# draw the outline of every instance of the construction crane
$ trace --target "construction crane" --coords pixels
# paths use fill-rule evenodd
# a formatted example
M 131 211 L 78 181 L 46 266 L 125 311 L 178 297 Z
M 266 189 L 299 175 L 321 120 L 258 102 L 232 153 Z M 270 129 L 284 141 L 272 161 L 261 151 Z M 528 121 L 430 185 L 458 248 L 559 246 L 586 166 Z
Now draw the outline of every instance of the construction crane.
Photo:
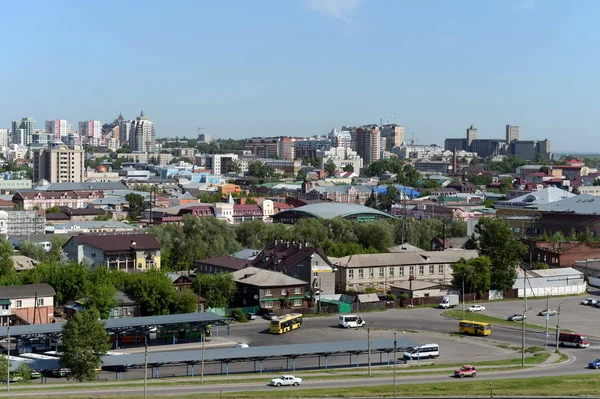
M 395 117 L 396 113 L 393 113 L 385 122 L 386 125 L 390 123 L 394 117 Z M 384 125 L 383 120 L 383 118 L 380 118 L 380 126 L 383 126 Z

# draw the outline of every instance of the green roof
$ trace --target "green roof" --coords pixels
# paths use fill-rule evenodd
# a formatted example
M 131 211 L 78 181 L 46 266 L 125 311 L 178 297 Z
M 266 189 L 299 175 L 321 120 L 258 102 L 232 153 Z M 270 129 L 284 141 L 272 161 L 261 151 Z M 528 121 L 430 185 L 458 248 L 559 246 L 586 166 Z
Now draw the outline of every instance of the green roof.
M 11 303 L 11 301 L 7 299 L 0 299 L 0 305 L 10 305 Z

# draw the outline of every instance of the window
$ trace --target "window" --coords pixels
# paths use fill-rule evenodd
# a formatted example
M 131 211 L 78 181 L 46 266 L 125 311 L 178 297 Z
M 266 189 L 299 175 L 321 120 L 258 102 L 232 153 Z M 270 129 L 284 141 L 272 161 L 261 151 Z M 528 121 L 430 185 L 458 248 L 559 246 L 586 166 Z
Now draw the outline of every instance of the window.
M 286 289 L 282 289 L 281 291 L 281 295 L 283 296 L 287 296 L 288 294 L 288 290 Z
M 414 274 L 414 266 L 410 266 L 409 269 L 409 276 L 414 276 L 415 272 Z
M 354 279 L 354 270 L 352 269 L 348 271 L 348 279 Z
M 295 299 L 293 303 L 293 306 L 297 307 L 301 307 L 302 305 L 302 300 L 300 299 Z
M 293 277 L 298 277 L 298 273 L 295 269 L 292 274 Z
M 369 278 L 374 278 L 374 270 L 373 268 L 369 268 Z
M 295 287 L 294 290 L 294 294 L 302 294 L 302 288 L 300 287 Z
M 424 266 L 422 265 L 420 266 L 419 267 L 419 275 L 424 275 Z
M 429 265 L 429 274 L 434 274 L 435 268 L 435 266 L 433 265 Z
M 21 308 L 22 306 L 22 300 L 16 300 L 16 308 Z
M 404 267 L 399 267 L 398 270 L 399 271 L 398 275 L 401 277 L 405 276 L 404 275 Z
M 44 306 L 44 299 L 42 298 L 38 298 L 37 300 L 37 304 L 38 308 L 40 306 Z
M 313 277 L 316 277 L 314 278 L 318 277 L 318 272 L 313 272 Z
M 443 275 L 444 273 L 444 265 L 439 265 L 438 268 L 438 274 Z
M 363 269 L 359 269 L 359 277 L 357 278 L 362 279 L 364 278 L 364 273 Z
M 379 268 L 379 277 L 382 278 L 383 278 L 385 273 L 384 268 Z
M 394 276 L 394 267 L 390 267 L 389 270 L 389 276 L 392 277 Z
M 267 296 L 272 296 L 272 293 L 270 289 L 266 289 L 265 291 L 264 289 L 264 296 L 269 297 Z
M 267 308 L 273 308 L 273 301 L 268 301 L 264 302 L 264 307 Z

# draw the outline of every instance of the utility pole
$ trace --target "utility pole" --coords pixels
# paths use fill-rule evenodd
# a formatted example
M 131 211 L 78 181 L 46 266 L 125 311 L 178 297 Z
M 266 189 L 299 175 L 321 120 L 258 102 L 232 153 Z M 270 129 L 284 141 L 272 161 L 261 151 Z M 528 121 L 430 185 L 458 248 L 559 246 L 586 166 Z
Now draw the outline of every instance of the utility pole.
M 373 322 L 371 321 L 368 326 L 367 328 L 368 344 L 368 374 L 370 378 L 372 376 L 371 363 L 371 346 L 370 333 L 370 329 L 371 325 Z
M 524 267 L 523 270 L 523 284 L 524 292 L 523 292 L 525 300 L 525 306 L 522 319 L 521 322 L 521 336 L 522 334 L 521 341 L 521 355 L 522 367 L 525 367 L 525 344 L 524 323 L 527 310 L 527 306 L 526 281 L 526 271 Z
M 147 338 L 148 336 L 146 332 L 145 336 L 145 340 L 144 361 L 144 399 L 148 398 L 147 397 L 147 377 L 148 357 L 148 347 Z
M 559 345 L 560 325 L 560 321 L 561 305 L 565 303 L 567 301 L 563 301 L 558 305 L 557 312 L 557 320 L 556 343 L 556 351 L 560 350 L 559 349 Z
M 463 270 L 462 279 L 462 318 L 464 321 L 465 317 L 465 291 L 464 284 L 465 274 Z
M 397 347 L 396 332 L 394 332 L 394 349 L 393 362 L 394 362 L 393 369 L 393 397 L 397 396 L 396 395 L 396 368 L 397 358 L 396 360 Z
M 549 336 L 548 329 L 549 316 L 548 312 L 546 312 L 545 319 L 545 329 L 546 343 L 546 347 L 548 344 L 548 334 Z M 549 307 L 549 294 L 547 291 L 547 304 L 546 308 L 548 311 Z
M 204 379 L 204 367 L 205 349 L 206 331 L 206 327 L 203 328 L 205 329 L 202 335 L 202 344 L 201 363 L 201 383 L 203 383 Z
M 8 319 L 7 332 L 7 352 L 8 354 L 6 367 L 7 365 L 7 392 L 11 391 L 10 390 L 10 351 L 11 347 L 10 328 L 10 315 Z

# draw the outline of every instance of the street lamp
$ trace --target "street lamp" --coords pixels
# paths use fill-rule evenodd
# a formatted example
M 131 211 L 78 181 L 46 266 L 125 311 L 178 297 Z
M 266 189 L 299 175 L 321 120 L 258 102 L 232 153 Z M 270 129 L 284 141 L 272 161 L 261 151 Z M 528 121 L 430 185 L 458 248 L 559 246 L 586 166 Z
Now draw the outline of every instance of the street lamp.
M 557 312 L 557 319 L 556 342 L 556 351 L 560 350 L 559 349 L 559 345 L 560 325 L 560 321 L 561 305 L 568 301 L 565 300 L 558 305 Z
M 368 348 L 368 374 L 370 378 L 372 376 L 371 365 L 371 349 L 370 330 L 371 326 L 373 323 L 373 321 L 372 321 L 368 324 L 367 328 Z
M 493 386 L 491 382 L 489 383 L 490 389 L 490 399 L 493 399 Z
M 524 325 L 526 314 L 528 310 L 531 310 L 531 306 L 530 308 L 524 310 L 522 319 L 521 320 L 521 350 L 522 354 L 521 358 L 522 362 L 522 367 L 526 366 L 525 365 L 525 336 Z
M 394 332 L 394 336 L 393 361 L 394 362 L 393 369 L 393 397 L 397 396 L 396 395 L 396 368 L 397 358 L 396 360 L 397 345 L 396 332 Z

